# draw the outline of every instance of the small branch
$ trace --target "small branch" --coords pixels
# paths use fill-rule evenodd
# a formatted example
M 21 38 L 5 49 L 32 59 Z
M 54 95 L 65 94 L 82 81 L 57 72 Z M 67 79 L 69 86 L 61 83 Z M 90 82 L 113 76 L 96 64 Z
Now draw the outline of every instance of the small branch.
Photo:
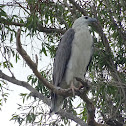
M 6 61 L 7 63 L 7 67 L 13 78 L 15 78 L 14 74 L 13 73 L 10 68 L 10 66 L 8 62 L 9 62 L 7 59 L 5 54 L 3 53 L 2 53 L 1 49 L 0 51 L 2 55 Z
M 75 6 L 77 10 L 83 14 L 83 15 L 87 16 L 88 15 L 87 12 L 76 3 L 75 0 L 69 0 L 71 4 L 72 2 L 73 6 Z
M 0 22 L 1 24 L 10 25 L 20 26 L 21 27 L 25 25 L 23 23 L 19 23 L 11 21 L 9 21 L 1 17 L 0 18 Z
M 14 2 L 20 6 L 18 7 L 20 7 L 26 12 L 30 15 L 30 14 L 20 3 L 15 0 Z
M 59 33 L 64 34 L 66 30 L 54 28 L 49 27 L 51 28 L 44 27 L 40 24 L 38 24 L 38 28 L 37 26 L 38 31 L 48 33 Z
M 71 117 L 71 120 L 75 121 L 76 123 L 81 125 L 82 126 L 88 126 L 86 123 L 79 118 L 76 118 L 76 116 L 70 113 L 66 112 L 64 114 L 64 110 L 59 110 L 61 111 L 57 112 L 57 114 L 61 114 L 62 112 L 62 116 L 67 118 Z
M 60 34 L 58 33 L 64 34 L 66 30 L 55 28 L 48 27 L 50 28 L 44 27 L 40 24 L 38 24 L 37 28 L 39 32 L 44 32 L 48 34 L 49 33 L 56 33 Z M 6 19 L 0 17 L 0 23 L 7 25 L 11 25 L 23 27 L 24 26 L 25 28 L 25 24 L 23 23 L 19 23 L 11 21 L 7 21 Z
M 36 53 L 35 57 L 36 61 L 36 66 L 38 66 L 38 57 Z

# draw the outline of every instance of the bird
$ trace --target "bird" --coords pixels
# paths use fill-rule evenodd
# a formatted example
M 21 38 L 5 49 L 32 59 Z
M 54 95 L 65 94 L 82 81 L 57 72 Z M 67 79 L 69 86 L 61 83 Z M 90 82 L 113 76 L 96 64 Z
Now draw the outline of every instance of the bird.
M 71 88 L 74 93 L 74 89 L 79 87 L 79 82 L 75 79 L 77 78 L 81 78 L 83 81 L 93 53 L 93 39 L 87 26 L 93 22 L 96 22 L 97 20 L 96 18 L 92 18 L 87 16 L 82 16 L 75 20 L 71 28 L 70 28 L 66 31 L 61 39 L 57 49 L 55 59 L 54 57 L 53 70 L 52 78 L 53 80 L 53 85 L 57 87 L 58 88 L 62 88 L 64 89 Z M 63 103 L 64 97 L 53 92 L 51 92 L 51 106 L 50 113 L 53 114 L 54 114 L 59 111 Z

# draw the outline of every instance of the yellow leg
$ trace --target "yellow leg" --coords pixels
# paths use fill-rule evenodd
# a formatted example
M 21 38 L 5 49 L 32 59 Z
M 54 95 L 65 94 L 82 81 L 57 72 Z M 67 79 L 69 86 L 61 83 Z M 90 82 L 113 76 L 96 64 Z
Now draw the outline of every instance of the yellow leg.
M 76 88 L 73 83 L 73 81 L 71 81 L 70 87 L 72 91 L 74 97 L 75 95 L 75 90 L 79 90 L 79 88 Z

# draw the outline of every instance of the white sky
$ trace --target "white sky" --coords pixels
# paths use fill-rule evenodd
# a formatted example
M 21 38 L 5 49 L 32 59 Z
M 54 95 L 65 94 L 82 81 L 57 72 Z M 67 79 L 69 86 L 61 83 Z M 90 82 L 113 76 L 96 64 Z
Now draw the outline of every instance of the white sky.
M 7 97 L 7 102 L 3 104 L 2 111 L 0 111 L 0 125 L 3 126 L 1 125 L 8 126 L 17 126 L 19 125 L 15 123 L 14 125 L 14 121 L 9 121 L 12 116 L 12 114 L 15 114 L 13 113 L 18 111 L 17 110 L 18 106 L 17 103 L 22 104 L 22 101 L 20 96 L 19 95 L 21 92 L 24 93 L 28 92 L 26 89 L 12 84 L 9 84 L 9 89 L 13 91 L 9 91 L 10 94 L 8 98 Z M 28 68 L 20 69 L 19 68 L 20 66 L 20 64 L 18 68 L 17 66 L 18 69 L 15 69 L 14 74 L 18 73 L 17 75 L 18 75 L 20 79 L 24 78 L 24 75 L 27 76 L 29 72 Z M 18 71 L 15 70 L 20 70 Z M 20 75 L 19 72 L 20 71 Z

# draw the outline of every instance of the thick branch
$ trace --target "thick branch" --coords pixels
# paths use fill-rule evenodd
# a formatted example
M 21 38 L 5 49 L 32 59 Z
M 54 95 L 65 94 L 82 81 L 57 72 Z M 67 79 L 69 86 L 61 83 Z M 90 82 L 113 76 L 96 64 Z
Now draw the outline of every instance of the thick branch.
M 39 99 L 43 100 L 43 102 L 49 105 L 49 100 L 47 100 L 47 98 L 41 94 L 28 83 L 23 81 L 18 80 L 13 77 L 11 77 L 5 74 L 0 70 L 0 78 L 1 78 L 8 81 L 9 82 L 10 82 L 16 85 L 21 86 L 27 89 L 31 92 L 33 93 L 31 94 L 33 94 L 39 98 Z M 35 95 L 35 94 L 36 94 L 37 95 Z
M 30 67 L 33 72 L 38 78 L 45 86 L 53 91 L 54 89 L 55 91 L 55 89 L 54 85 L 51 84 L 46 81 L 39 72 L 38 72 L 36 63 L 34 63 L 23 48 L 22 48 L 20 40 L 20 35 L 21 31 L 19 28 L 16 36 L 16 40 L 17 50 L 19 53 L 23 58 L 26 62 L 29 67 Z
M 88 125 L 91 126 L 95 126 L 95 119 L 94 121 L 95 115 L 95 108 L 92 101 L 86 96 L 88 95 L 84 95 L 81 93 L 80 95 L 81 99 L 84 99 L 82 100 L 86 102 L 86 106 L 88 114 Z
M 84 85 L 84 89 L 86 88 L 86 90 L 81 90 L 79 91 L 78 96 L 80 96 L 80 97 L 86 104 L 86 108 L 88 113 L 88 117 L 87 122 L 88 122 L 88 126 L 109 126 L 105 124 L 100 124 L 95 121 L 95 107 L 93 103 L 87 96 L 87 90 L 88 92 L 90 87 L 89 84 L 85 82 L 81 79 L 79 78 L 77 78 L 75 79 Z
M 84 102 L 86 102 L 86 107 L 88 114 L 88 121 L 87 119 L 88 123 L 88 126 L 110 126 L 106 124 L 101 124 L 97 123 L 94 119 L 95 119 L 95 107 L 92 101 L 88 98 L 86 94 L 83 93 L 85 92 L 82 93 L 79 95 L 81 99 L 83 99 Z

